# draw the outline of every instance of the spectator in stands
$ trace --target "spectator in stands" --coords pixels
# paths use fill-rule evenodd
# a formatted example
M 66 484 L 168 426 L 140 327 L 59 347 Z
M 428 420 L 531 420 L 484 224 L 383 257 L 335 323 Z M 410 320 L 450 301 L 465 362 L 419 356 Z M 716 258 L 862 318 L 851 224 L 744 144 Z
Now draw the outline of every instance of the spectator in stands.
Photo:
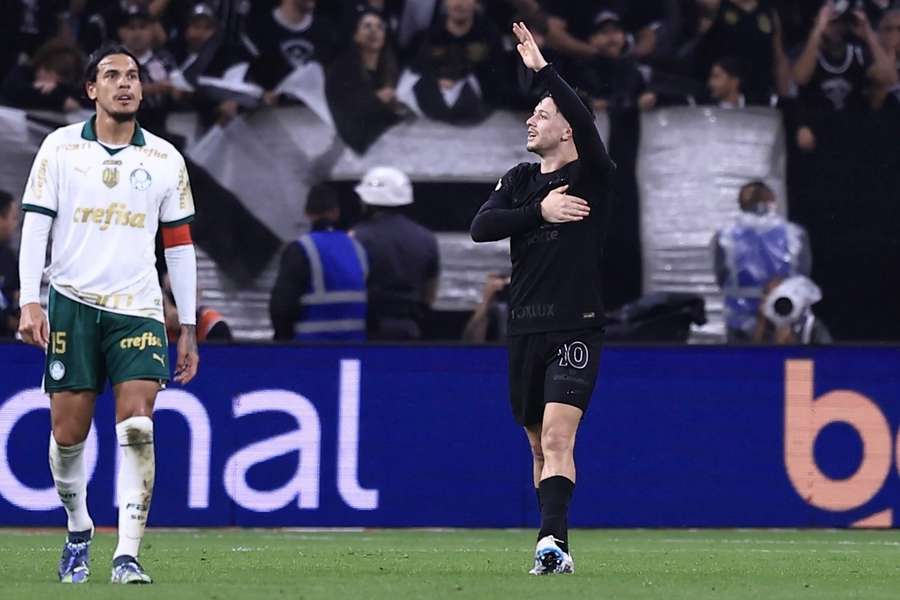
M 202 52 L 212 43 L 219 32 L 219 21 L 215 12 L 207 2 L 197 2 L 192 7 L 183 24 L 183 35 L 169 45 L 176 60 L 178 69 L 184 74 L 196 63 Z
M 245 42 L 253 60 L 247 76 L 267 91 L 264 97 L 266 104 L 276 104 L 278 97 L 274 90 L 282 80 L 294 70 L 314 61 L 327 66 L 334 57 L 338 47 L 336 36 L 336 26 L 324 18 L 315 16 L 317 0 L 281 0 L 277 7 L 248 23 L 247 34 Z
M 821 8 L 803 51 L 793 66 L 794 77 L 800 88 L 800 101 L 806 108 L 826 112 L 839 112 L 849 110 L 862 110 L 871 105 L 871 86 L 890 86 L 896 83 L 896 66 L 889 58 L 869 22 L 865 12 L 861 10 L 838 12 L 833 2 L 829 0 Z M 850 35 L 852 31 L 854 37 L 865 42 L 865 48 L 854 43 Z
M 366 9 L 359 13 L 353 33 L 353 43 L 330 65 L 326 75 L 326 95 L 339 134 L 346 144 L 361 154 L 386 130 L 404 118 L 412 114 L 409 109 L 396 98 L 396 87 L 399 75 L 397 60 L 391 47 L 386 44 L 386 24 L 379 13 Z
M 80 89 L 83 59 L 81 54 L 76 47 L 59 40 L 53 40 L 41 47 L 29 63 L 16 66 L 8 73 L 3 81 L 1 94 L 7 104 L 21 108 L 39 109 L 63 112 L 73 112 L 81 107 L 79 100 L 82 96 Z
M 506 330 L 508 311 L 508 288 L 510 281 L 509 275 L 504 276 L 493 273 L 489 273 L 483 290 L 481 303 L 476 308 L 464 328 L 462 339 L 466 343 L 478 344 L 486 342 L 497 342 L 506 339 Z
M 758 324 L 762 301 L 771 282 L 797 275 L 809 275 L 811 268 L 811 256 L 808 238 L 804 229 L 775 214 L 775 194 L 764 182 L 755 181 L 742 186 L 738 198 L 740 212 L 735 223 L 717 232 L 712 241 L 716 279 L 725 296 L 726 337 L 728 342 L 748 342 L 752 340 Z
M 332 341 L 361 341 L 366 339 L 366 281 L 368 270 L 366 254 L 360 243 L 336 227 L 340 219 L 340 208 L 336 192 L 324 183 L 310 189 L 305 211 L 312 230 L 286 247 L 282 255 L 279 271 L 271 295 L 269 306 L 275 340 Z
M 197 308 L 196 329 L 197 341 L 201 343 L 208 341 L 232 341 L 233 337 L 229 326 L 220 312 L 208 306 L 201 305 L 198 301 Z M 167 337 L 170 343 L 177 342 L 180 330 L 180 324 L 178 318 L 177 308 L 168 273 L 162 275 L 161 285 L 163 293 L 164 314 Z M 200 293 L 198 288 L 198 298 Z
M 586 60 L 578 71 L 580 75 L 573 80 L 594 98 L 593 103 L 594 109 L 598 111 L 614 111 L 631 109 L 637 106 L 640 98 L 642 107 L 651 108 L 654 102 L 651 95 L 645 96 L 646 83 L 637 65 L 633 59 L 625 55 L 626 43 L 626 33 L 619 15 L 611 11 L 602 11 L 595 16 L 593 28 L 588 38 L 588 43 L 595 51 L 594 57 Z
M 396 40 L 403 14 L 405 0 L 338 0 L 330 3 L 332 9 L 329 16 L 332 21 L 338 23 L 342 32 L 347 32 L 341 38 L 352 38 L 358 22 L 358 16 L 361 12 L 373 11 L 379 14 L 385 24 L 388 38 Z M 324 5 L 317 5 L 318 8 Z
M 566 58 L 578 60 L 590 59 L 596 56 L 598 50 L 586 41 L 588 37 L 596 16 L 603 8 L 597 0 L 571 0 L 563 2 L 551 0 L 541 0 L 541 6 L 546 12 L 548 16 L 547 25 L 547 46 Z
M 738 58 L 724 57 L 714 62 L 710 72 L 707 84 L 712 102 L 720 108 L 732 109 L 737 108 L 744 108 L 746 104 L 746 99 L 742 91 L 743 67 Z
M 627 0 L 603 0 L 601 10 L 610 10 L 622 16 L 622 23 L 627 35 L 627 53 L 637 61 L 646 61 L 663 51 L 668 51 L 671 45 L 669 39 L 675 26 L 671 14 L 678 11 L 669 5 L 673 3 L 668 0 L 642 0 L 638 2 Z
M 49 40 L 61 32 L 65 13 L 68 3 L 61 0 L 47 1 L 25 0 L 9 0 L 0 4 L 0 41 L 0 78 L 6 75 L 14 65 L 23 63 Z
M 368 285 L 369 310 L 367 328 L 370 340 L 413 340 L 422 338 L 421 325 L 426 312 L 433 304 L 437 294 L 440 265 L 437 241 L 434 234 L 402 214 L 401 210 L 413 203 L 412 185 L 406 174 L 393 167 L 376 167 L 369 170 L 355 189 L 367 207 L 368 217 L 354 229 L 353 234 L 366 250 L 370 266 Z
M 883 94 L 879 95 L 878 90 L 890 89 L 897 82 L 897 72 L 872 28 L 864 11 L 860 10 L 837 11 L 833 1 L 829 0 L 822 5 L 804 48 L 793 67 L 794 78 L 800 87 L 799 99 L 803 113 L 800 118 L 801 124 L 797 132 L 797 143 L 802 150 L 813 151 L 817 144 L 816 135 L 817 121 L 835 112 L 856 111 L 880 107 L 875 104 L 886 99 Z M 851 37 L 851 30 L 854 37 L 865 42 L 865 48 L 855 43 Z
M 710 24 L 700 40 L 695 52 L 697 75 L 705 79 L 709 75 L 713 62 L 724 57 L 735 57 L 748 67 L 743 83 L 746 102 L 752 105 L 773 105 L 774 95 L 784 96 L 788 94 L 790 83 L 790 67 L 782 44 L 780 19 L 768 0 L 698 0 L 704 8 Z
M 416 99 L 424 114 L 433 119 L 454 123 L 470 123 L 479 121 L 487 116 L 491 107 L 501 104 L 508 87 L 497 65 L 502 63 L 502 51 L 499 34 L 493 24 L 477 11 L 476 0 L 444 0 L 445 14 L 422 36 L 413 68 L 421 77 L 414 87 Z
M 618 14 L 625 35 L 626 44 L 623 52 L 638 60 L 647 59 L 656 52 L 658 39 L 657 32 L 664 21 L 666 12 L 664 4 L 661 0 L 643 0 L 639 2 L 624 0 L 541 0 L 541 5 L 550 16 L 548 23 L 548 46 L 566 57 L 578 60 L 594 58 L 598 53 L 597 48 L 587 41 L 600 13 L 611 12 Z
M 167 34 L 158 18 L 168 5 L 168 0 L 120 0 L 112 2 L 98 2 L 95 10 L 86 12 L 86 18 L 79 28 L 78 41 L 83 51 L 88 55 L 101 46 L 115 40 L 123 20 L 128 18 L 131 7 L 137 7 L 157 18 L 151 23 L 151 39 L 150 48 L 160 48 L 167 42 Z
M 10 193 L 0 190 L 0 338 L 14 337 L 18 324 L 19 288 L 18 263 L 15 251 L 11 247 L 13 237 L 17 231 L 19 213 L 17 205 Z
M 878 32 L 881 43 L 889 60 L 894 66 L 896 79 L 900 81 L 900 3 L 897 6 L 885 12 L 879 22 Z M 900 84 L 896 83 L 892 85 L 882 85 L 877 92 L 878 96 L 874 100 L 874 104 L 878 106 L 886 105 L 888 109 L 900 114 Z
M 244 108 L 256 107 L 258 99 L 240 95 L 227 87 L 226 74 L 240 65 L 248 65 L 251 58 L 243 45 L 229 43 L 223 32 L 218 18 L 211 5 L 206 2 L 198 2 L 191 7 L 183 26 L 183 34 L 174 46 L 173 51 L 178 71 L 193 91 L 183 97 L 198 112 L 201 128 L 206 129 L 215 123 L 226 125 Z M 201 84 L 200 77 L 205 78 Z
M 166 125 L 166 118 L 174 100 L 181 95 L 170 82 L 170 75 L 175 67 L 174 60 L 166 50 L 154 50 L 153 45 L 154 30 L 159 20 L 152 16 L 144 6 L 133 4 L 124 7 L 124 14 L 119 17 L 118 37 L 120 41 L 138 60 L 141 66 L 142 84 L 142 99 L 138 117 L 142 126 L 161 135 L 165 135 Z

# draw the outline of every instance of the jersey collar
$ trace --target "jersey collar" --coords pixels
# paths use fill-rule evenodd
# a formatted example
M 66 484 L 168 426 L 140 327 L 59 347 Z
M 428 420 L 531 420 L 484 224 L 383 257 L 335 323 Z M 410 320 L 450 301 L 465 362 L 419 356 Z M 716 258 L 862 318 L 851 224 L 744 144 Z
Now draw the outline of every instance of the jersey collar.
M 94 141 L 100 143 L 97 137 L 95 129 L 95 124 L 96 116 L 93 116 L 84 123 L 81 134 L 82 138 L 89 141 Z M 135 129 L 132 137 L 129 143 L 131 145 L 140 147 L 146 145 L 144 134 L 139 124 L 135 121 Z

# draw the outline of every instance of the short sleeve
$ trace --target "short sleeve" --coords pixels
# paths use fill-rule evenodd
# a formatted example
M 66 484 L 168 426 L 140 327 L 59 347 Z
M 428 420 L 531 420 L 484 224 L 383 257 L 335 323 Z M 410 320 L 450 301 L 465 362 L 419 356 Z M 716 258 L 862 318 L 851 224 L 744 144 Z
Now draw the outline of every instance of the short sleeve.
M 55 218 L 58 210 L 58 159 L 57 144 L 48 136 L 42 144 L 35 158 L 22 199 L 22 210 L 40 213 Z
M 160 222 L 163 227 L 172 227 L 192 222 L 195 212 L 194 203 L 188 174 L 184 160 L 180 154 L 176 154 L 172 164 L 175 169 L 175 176 L 173 182 L 166 191 L 160 209 Z

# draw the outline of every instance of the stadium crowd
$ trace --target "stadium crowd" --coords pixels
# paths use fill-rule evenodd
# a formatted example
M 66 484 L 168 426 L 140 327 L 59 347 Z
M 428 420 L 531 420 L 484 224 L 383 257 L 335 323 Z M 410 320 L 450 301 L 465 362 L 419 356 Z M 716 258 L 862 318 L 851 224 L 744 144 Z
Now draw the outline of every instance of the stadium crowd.
M 316 62 L 325 72 L 325 91 L 343 136 L 362 151 L 386 128 L 416 113 L 453 123 L 475 123 L 497 108 L 530 108 L 535 98 L 528 76 L 515 59 L 510 23 L 521 18 L 537 33 L 538 42 L 566 76 L 591 97 L 596 109 L 610 112 L 675 104 L 706 104 L 732 107 L 797 103 L 805 113 L 800 143 L 811 150 L 815 142 L 815 120 L 824 113 L 861 110 L 899 110 L 900 9 L 886 0 L 831 0 L 825 3 L 760 0 L 520 0 L 338 0 L 327 2 L 312 0 L 223 0 L 194 3 L 178 0 L 4 0 L 3 39 L 14 41 L 0 47 L 1 102 L 15 107 L 73 111 L 84 105 L 79 76 L 86 55 L 107 41 L 120 41 L 141 59 L 146 80 L 141 123 L 161 130 L 169 110 L 199 110 L 206 123 L 224 122 L 240 112 L 291 101 L 286 81 L 297 69 Z
M 755 105 L 783 108 L 793 148 L 814 154 L 820 143 L 822 124 L 835 115 L 900 113 L 900 4 L 885 0 L 829 0 L 823 3 L 765 0 L 288 0 L 1 0 L 0 37 L 9 41 L 0 47 L 0 104 L 19 108 L 69 112 L 91 107 L 80 87 L 85 57 L 106 42 L 119 41 L 142 62 L 145 94 L 138 120 L 142 125 L 180 144 L 179 133 L 165 129 L 170 112 L 195 110 L 203 127 L 227 123 L 239 114 L 309 100 L 309 89 L 319 90 L 346 145 L 361 154 L 394 124 L 421 116 L 458 125 L 476 124 L 498 109 L 531 110 L 540 93 L 517 57 L 510 24 L 518 19 L 527 23 L 546 56 L 588 97 L 596 110 L 614 117 L 664 106 L 704 105 L 738 109 Z

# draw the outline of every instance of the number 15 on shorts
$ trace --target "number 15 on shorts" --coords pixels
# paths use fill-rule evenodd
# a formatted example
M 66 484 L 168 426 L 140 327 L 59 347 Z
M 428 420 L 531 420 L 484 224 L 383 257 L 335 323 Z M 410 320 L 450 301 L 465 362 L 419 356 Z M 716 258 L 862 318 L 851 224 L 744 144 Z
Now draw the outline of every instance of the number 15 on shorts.
M 56 331 L 51 333 L 50 338 L 51 354 L 65 354 L 67 346 L 66 339 L 66 331 Z

